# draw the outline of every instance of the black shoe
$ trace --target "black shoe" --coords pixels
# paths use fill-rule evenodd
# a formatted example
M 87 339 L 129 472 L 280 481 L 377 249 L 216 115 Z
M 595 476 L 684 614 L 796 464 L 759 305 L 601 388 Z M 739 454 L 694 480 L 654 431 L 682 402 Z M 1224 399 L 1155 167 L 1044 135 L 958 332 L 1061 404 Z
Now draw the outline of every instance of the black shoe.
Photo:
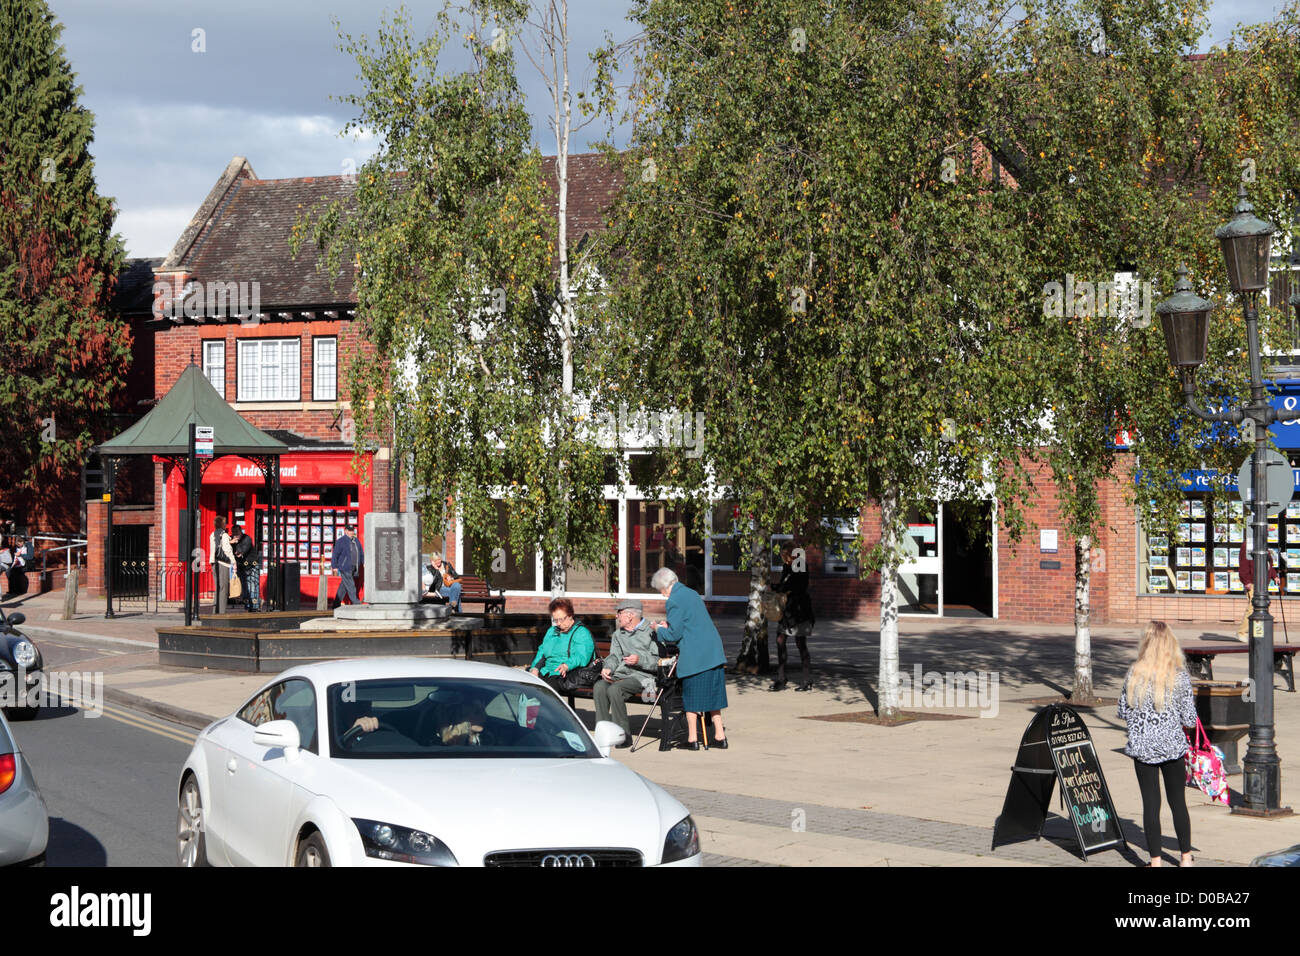
M 698 740 L 696 741 L 690 741 L 681 743 L 678 745 L 679 749 L 695 751 L 700 750 L 700 744 Z
M 787 681 L 783 680 L 778 680 L 773 682 L 769 690 L 773 692 L 778 692 L 784 690 L 787 685 Z
M 721 739 L 715 739 L 710 746 L 717 749 L 728 749 L 728 742 L 729 738 L 723 738 Z
M 811 681 L 808 681 L 796 687 L 796 692 L 809 691 L 813 689 L 813 685 Z

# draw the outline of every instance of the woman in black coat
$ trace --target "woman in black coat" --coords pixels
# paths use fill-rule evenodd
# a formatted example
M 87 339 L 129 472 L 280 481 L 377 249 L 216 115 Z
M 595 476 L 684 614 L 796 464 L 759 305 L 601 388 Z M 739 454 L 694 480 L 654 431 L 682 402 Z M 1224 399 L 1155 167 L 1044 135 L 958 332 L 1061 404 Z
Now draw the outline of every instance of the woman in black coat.
M 807 642 L 815 622 L 809 591 L 809 575 L 805 566 L 802 570 L 794 571 L 794 550 L 789 543 L 780 549 L 783 566 L 779 582 L 772 588 L 775 592 L 787 594 L 787 598 L 783 615 L 778 627 L 777 643 L 778 659 L 778 674 L 770 690 L 777 691 L 783 690 L 787 684 L 785 672 L 787 657 L 787 639 L 794 636 L 800 654 L 803 677 L 803 682 L 795 689 L 801 691 L 810 690 L 812 686 L 810 676 L 810 659 Z

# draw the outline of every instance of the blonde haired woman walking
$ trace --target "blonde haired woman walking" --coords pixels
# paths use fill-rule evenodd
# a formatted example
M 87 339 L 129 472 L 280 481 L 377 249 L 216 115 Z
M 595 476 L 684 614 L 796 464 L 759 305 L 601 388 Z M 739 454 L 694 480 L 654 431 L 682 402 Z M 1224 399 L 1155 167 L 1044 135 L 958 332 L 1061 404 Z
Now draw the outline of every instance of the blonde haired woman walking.
M 1190 866 L 1193 862 L 1190 821 L 1185 800 L 1185 771 L 1183 759 L 1189 747 L 1183 727 L 1194 727 L 1197 719 L 1190 679 L 1178 639 L 1163 621 L 1151 621 L 1145 628 L 1139 648 L 1138 659 L 1128 672 L 1118 703 L 1118 714 L 1128 725 L 1128 741 L 1124 752 L 1133 758 L 1143 804 L 1144 830 L 1151 859 L 1150 866 L 1162 866 L 1159 778 L 1163 778 L 1181 854 L 1181 865 Z

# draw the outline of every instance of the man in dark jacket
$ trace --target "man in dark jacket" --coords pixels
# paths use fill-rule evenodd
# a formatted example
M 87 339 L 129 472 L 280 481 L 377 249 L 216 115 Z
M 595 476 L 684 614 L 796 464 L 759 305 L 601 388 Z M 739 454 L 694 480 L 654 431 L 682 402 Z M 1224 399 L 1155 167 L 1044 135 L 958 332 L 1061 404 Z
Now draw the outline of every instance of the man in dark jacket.
M 364 561 L 363 549 L 357 538 L 357 530 L 355 525 L 349 524 L 344 533 L 335 541 L 331 556 L 331 567 L 341 578 L 334 607 L 341 606 L 345 597 L 351 604 L 361 604 L 356 589 L 355 578 Z

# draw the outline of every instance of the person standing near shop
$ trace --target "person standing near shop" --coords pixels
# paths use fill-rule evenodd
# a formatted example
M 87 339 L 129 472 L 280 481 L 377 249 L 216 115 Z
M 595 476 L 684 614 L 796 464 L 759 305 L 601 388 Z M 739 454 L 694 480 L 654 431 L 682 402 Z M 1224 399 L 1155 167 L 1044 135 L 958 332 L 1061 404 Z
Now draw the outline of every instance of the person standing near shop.
M 238 573 L 244 586 L 243 602 L 247 610 L 253 613 L 259 609 L 259 597 L 260 553 L 251 535 L 243 531 L 239 524 L 232 527 L 232 546 Z
M 1250 544 L 1246 539 L 1242 541 L 1239 553 L 1239 577 L 1245 589 L 1246 599 L 1245 612 L 1237 630 L 1237 639 L 1241 641 L 1249 641 L 1249 618 L 1253 611 L 1254 561 Z M 1266 580 L 1279 581 L 1279 576 L 1274 566 L 1270 550 L 1267 559 L 1267 571 Z M 1246 538 L 1251 537 L 1251 530 L 1247 527 Z
M 1126 676 L 1118 703 L 1118 716 L 1128 724 L 1128 741 L 1123 752 L 1133 759 L 1143 803 L 1144 831 L 1152 866 L 1162 866 L 1160 810 L 1160 784 L 1162 776 L 1179 845 L 1182 866 L 1193 865 L 1190 820 L 1185 800 L 1186 772 L 1183 758 L 1190 746 L 1184 728 L 1195 728 L 1197 717 L 1191 681 L 1178 640 L 1166 623 L 1154 620 L 1146 625 L 1139 647 L 1138 658 Z
M 226 613 L 229 597 L 230 576 L 235 563 L 230 537 L 226 530 L 226 517 L 217 515 L 214 522 L 214 530 L 209 539 L 209 552 L 214 581 L 215 613 L 219 615 Z
M 331 567 L 341 577 L 334 608 L 341 606 L 345 598 L 352 604 L 361 605 L 354 580 L 364 561 L 363 549 L 357 538 L 357 530 L 354 524 L 349 523 L 344 532 L 334 543 L 331 558 Z
M 721 712 L 727 705 L 724 670 L 725 658 L 721 638 L 700 595 L 680 582 L 675 572 L 668 568 L 660 568 L 652 577 L 651 586 L 665 598 L 667 620 L 658 622 L 655 628 L 662 633 L 660 640 L 677 644 L 679 649 L 677 671 L 682 683 L 683 706 L 687 716 L 687 741 L 684 749 L 700 750 L 696 715 L 708 714 L 713 719 L 714 731 L 712 746 L 727 750 L 728 744 Z

